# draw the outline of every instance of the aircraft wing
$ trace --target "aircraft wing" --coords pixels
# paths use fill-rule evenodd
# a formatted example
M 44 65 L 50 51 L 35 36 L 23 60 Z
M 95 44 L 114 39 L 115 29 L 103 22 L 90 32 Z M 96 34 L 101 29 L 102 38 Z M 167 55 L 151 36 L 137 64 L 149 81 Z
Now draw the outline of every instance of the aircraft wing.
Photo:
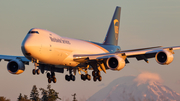
M 22 61 L 23 63 L 27 64 L 31 61 L 26 58 L 27 57 L 22 56 L 18 56 L 4 55 L 0 55 L 0 62 L 3 58 L 5 61 L 10 61 L 16 59 L 18 59 Z
M 180 49 L 180 46 L 166 47 L 158 46 L 156 47 L 143 48 L 130 50 L 120 51 L 113 53 L 96 54 L 78 54 L 74 55 L 74 61 L 78 61 L 81 62 L 93 60 L 106 59 L 115 55 L 122 56 L 126 56 L 126 58 L 136 58 L 138 60 L 145 60 L 147 62 L 149 61 L 146 59 L 150 58 L 154 58 L 156 54 L 157 53 L 161 51 L 168 51 L 172 53 L 173 54 L 174 54 L 173 50 L 175 50 Z M 129 63 L 127 59 L 126 62 L 127 63 Z

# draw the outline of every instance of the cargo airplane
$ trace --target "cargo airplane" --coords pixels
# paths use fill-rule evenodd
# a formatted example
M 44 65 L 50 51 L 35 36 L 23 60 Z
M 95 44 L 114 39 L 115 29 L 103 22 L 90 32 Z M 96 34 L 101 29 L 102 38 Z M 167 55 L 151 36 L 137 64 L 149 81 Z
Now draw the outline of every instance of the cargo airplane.
M 81 75 L 81 79 L 85 81 L 86 80 L 91 80 L 91 75 L 87 72 L 92 69 L 92 76 L 94 81 L 102 81 L 101 72 L 102 70 L 105 74 L 107 70 L 111 70 L 118 71 L 124 68 L 127 63 L 129 63 L 128 58 L 135 58 L 138 60 L 143 60 L 148 63 L 148 58 L 154 58 L 159 64 L 163 65 L 167 65 L 171 63 L 173 59 L 174 50 L 180 49 L 180 46 L 166 47 L 160 47 L 162 46 L 143 48 L 139 49 L 127 50 L 122 50 L 118 45 L 119 25 L 120 21 L 120 17 L 121 7 L 116 7 L 115 11 L 110 24 L 109 28 L 105 37 L 104 42 L 100 43 L 70 38 L 60 36 L 50 31 L 44 29 L 36 28 L 32 28 L 27 34 L 22 43 L 21 48 L 22 52 L 24 56 L 20 56 L 0 55 L 0 60 L 8 61 L 7 70 L 12 74 L 21 74 L 25 69 L 25 65 L 28 65 L 30 61 L 35 65 L 35 69 L 31 70 L 33 75 L 37 74 L 38 75 L 45 72 L 49 83 L 53 82 L 56 83 L 55 72 L 62 73 L 66 70 L 69 72 L 65 77 L 65 80 L 70 81 L 70 80 L 75 81 L 75 76 L 77 71 Z

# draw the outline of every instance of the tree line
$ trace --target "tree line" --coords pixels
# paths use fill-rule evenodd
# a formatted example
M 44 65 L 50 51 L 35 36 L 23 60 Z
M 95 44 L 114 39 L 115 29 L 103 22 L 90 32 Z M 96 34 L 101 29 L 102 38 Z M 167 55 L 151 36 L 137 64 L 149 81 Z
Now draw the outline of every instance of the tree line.
M 38 89 L 42 92 L 41 93 L 42 97 L 40 99 L 39 94 L 37 87 L 35 86 L 37 85 L 34 85 L 31 91 L 30 95 L 30 99 L 29 100 L 27 95 L 22 95 L 21 92 L 17 99 L 17 101 L 55 101 L 59 99 L 60 100 L 62 99 L 60 98 L 59 98 L 58 94 L 60 94 L 53 89 L 51 89 L 51 85 L 47 85 L 47 89 L 41 88 Z M 0 96 L 0 101 L 10 101 L 10 99 L 6 99 L 6 97 L 2 96 Z

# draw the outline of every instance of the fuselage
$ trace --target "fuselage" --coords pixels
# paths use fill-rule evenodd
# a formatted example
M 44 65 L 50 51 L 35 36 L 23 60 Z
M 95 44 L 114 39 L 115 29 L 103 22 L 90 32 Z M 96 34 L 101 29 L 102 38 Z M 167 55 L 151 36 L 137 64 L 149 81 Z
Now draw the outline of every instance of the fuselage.
M 102 47 L 101 46 L 94 43 L 82 40 L 75 39 L 64 37 L 62 37 L 52 32 L 42 29 L 36 28 L 32 28 L 28 33 L 22 43 L 22 52 L 26 58 L 27 58 L 30 60 L 37 60 L 41 62 L 42 63 L 56 65 L 75 66 L 76 66 L 80 63 L 73 61 L 73 55 L 76 54 L 92 54 L 107 53 L 111 52 L 109 50 Z M 113 52 L 117 50 L 116 48 L 120 49 L 119 48 L 118 46 L 110 50 L 113 51 Z M 106 46 L 109 47 L 111 46 Z

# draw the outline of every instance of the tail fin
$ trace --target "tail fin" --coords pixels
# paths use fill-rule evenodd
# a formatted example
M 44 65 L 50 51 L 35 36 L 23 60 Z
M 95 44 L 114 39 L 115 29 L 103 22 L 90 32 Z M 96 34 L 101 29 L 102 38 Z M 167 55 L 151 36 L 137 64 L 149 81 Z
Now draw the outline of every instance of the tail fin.
M 119 7 L 117 6 L 116 8 L 112 19 L 107 33 L 103 44 L 108 45 L 117 45 L 118 43 L 119 28 L 120 21 L 120 17 L 121 7 Z

